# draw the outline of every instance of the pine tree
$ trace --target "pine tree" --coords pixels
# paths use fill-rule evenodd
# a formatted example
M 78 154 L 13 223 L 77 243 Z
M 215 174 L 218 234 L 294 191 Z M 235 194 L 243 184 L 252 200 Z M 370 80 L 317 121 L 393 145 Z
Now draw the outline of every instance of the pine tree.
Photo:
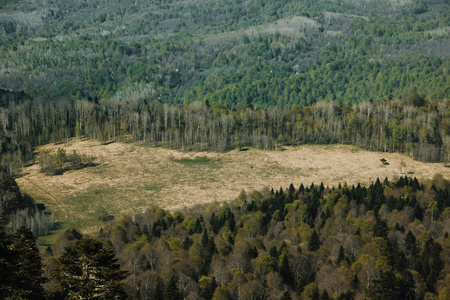
M 339 252 L 338 257 L 336 263 L 337 264 L 341 263 L 340 262 L 345 260 L 345 258 L 344 249 L 342 245 L 341 245 L 339 249 Z
M 411 231 L 408 231 L 405 238 L 405 250 L 409 253 L 413 255 L 416 255 L 417 251 L 416 237 L 414 235 Z
M 375 280 L 371 283 L 367 293 L 372 299 L 387 299 L 391 300 L 402 299 L 401 290 L 399 282 L 395 276 L 393 272 L 388 271 L 386 272 L 381 272 L 380 278 Z
M 65 248 L 64 252 L 59 259 L 60 265 L 55 274 L 56 278 L 60 280 L 63 291 L 67 294 L 68 298 L 95 299 L 127 299 L 122 286 L 122 282 L 126 272 L 120 270 L 120 266 L 116 262 L 114 251 L 110 243 L 108 242 L 93 238 L 85 238 L 76 242 L 75 244 Z
M 169 281 L 166 286 L 164 296 L 165 296 L 164 299 L 169 300 L 176 300 L 180 298 L 180 297 L 177 285 L 177 280 L 175 276 L 173 275 L 172 275 L 169 280 Z
M 39 251 L 36 245 L 36 238 L 30 230 L 23 226 L 21 226 L 13 236 L 10 248 L 12 274 L 11 287 L 11 296 L 27 299 L 45 299 L 45 292 L 42 285 L 45 281 L 43 274 L 43 267 Z
M 288 285 L 292 285 L 293 283 L 293 277 L 286 254 L 284 254 L 282 258 L 281 264 L 279 269 L 280 274 L 283 279 L 284 283 Z
M 382 220 L 381 220 L 378 218 L 376 218 L 376 223 L 374 226 L 373 231 L 373 235 L 376 237 L 381 237 L 385 239 L 387 239 L 387 235 L 389 231 L 386 221 Z
M 404 270 L 401 274 L 401 279 L 399 279 L 399 283 L 400 293 L 399 293 L 404 300 L 413 300 L 417 298 L 415 290 L 416 290 L 415 286 L 415 282 L 413 276 L 410 271 Z
M 311 238 L 308 245 L 308 250 L 311 251 L 315 251 L 319 249 L 320 245 L 319 237 L 315 230 L 314 230 L 311 236 Z

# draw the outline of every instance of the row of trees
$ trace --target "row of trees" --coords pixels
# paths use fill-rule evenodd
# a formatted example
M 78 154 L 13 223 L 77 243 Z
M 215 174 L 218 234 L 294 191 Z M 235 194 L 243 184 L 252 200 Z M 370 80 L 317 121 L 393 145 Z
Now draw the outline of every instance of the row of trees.
M 265 110 L 255 110 L 250 107 L 244 107 L 231 111 L 220 105 L 210 107 L 208 103 L 195 102 L 183 108 L 157 102 L 143 101 L 93 100 L 61 101 L 55 102 L 27 101 L 0 109 L 0 126 L 2 134 L 1 152 L 3 165 L 9 172 L 20 167 L 33 156 L 33 146 L 50 142 L 63 142 L 73 137 L 87 137 L 105 141 L 122 140 L 186 150 L 203 150 L 222 151 L 249 146 L 265 149 L 274 149 L 283 145 L 318 144 L 338 143 L 351 144 L 377 151 L 394 151 L 405 152 L 416 159 L 424 161 L 450 161 L 450 101 L 428 101 L 417 94 L 412 94 L 407 98 L 376 103 L 366 102 L 351 106 L 339 106 L 329 102 L 319 102 L 310 107 L 301 108 L 297 107 L 287 111 L 272 108 Z M 54 156 L 50 154 L 42 156 L 43 170 L 51 173 L 69 166 L 64 162 L 69 160 L 74 168 L 93 163 L 90 159 L 74 153 L 69 155 L 61 153 Z

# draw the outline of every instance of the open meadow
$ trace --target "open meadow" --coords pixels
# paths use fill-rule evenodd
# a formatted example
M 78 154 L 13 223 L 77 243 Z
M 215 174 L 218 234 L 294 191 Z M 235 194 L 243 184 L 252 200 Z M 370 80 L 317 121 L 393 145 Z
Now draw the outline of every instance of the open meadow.
M 265 187 L 273 188 L 288 187 L 291 182 L 296 188 L 302 183 L 306 185 L 324 183 L 325 186 L 336 186 L 340 183 L 350 185 L 359 183 L 367 185 L 379 178 L 393 179 L 406 175 L 424 180 L 430 179 L 437 174 L 441 174 L 444 178 L 450 178 L 450 168 L 445 167 L 443 163 L 425 163 L 414 160 L 404 154 L 372 152 L 346 145 L 308 145 L 296 147 L 285 147 L 280 151 L 272 151 L 253 149 L 242 151 L 235 150 L 224 153 L 200 152 L 182 152 L 175 150 L 120 143 L 103 144 L 93 140 L 73 140 L 68 143 L 55 145 L 51 144 L 37 148 L 37 162 L 43 150 L 56 151 L 61 147 L 69 154 L 75 150 L 80 154 L 94 155 L 97 166 L 67 171 L 60 175 L 52 176 L 41 173 L 39 162 L 24 168 L 17 181 L 23 193 L 29 194 L 38 202 L 43 203 L 54 213 L 62 228 L 69 226 L 77 226 L 84 232 L 94 232 L 104 223 L 97 218 L 106 213 L 116 216 L 138 212 L 156 206 L 173 211 L 194 208 L 198 205 L 234 200 L 243 189 L 247 191 L 260 190 Z M 379 159 L 386 158 L 388 164 L 384 165 Z

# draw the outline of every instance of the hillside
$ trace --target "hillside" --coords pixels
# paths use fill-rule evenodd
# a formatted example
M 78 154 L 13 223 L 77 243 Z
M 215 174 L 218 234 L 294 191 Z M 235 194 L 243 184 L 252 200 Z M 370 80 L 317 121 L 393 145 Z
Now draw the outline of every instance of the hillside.
M 163 0 L 0 0 L 0 299 L 14 299 L 259 300 L 387 300 L 450 299 L 450 1 L 444 0 Z
M 223 153 L 197 152 L 183 152 L 134 144 L 113 143 L 105 145 L 93 140 L 73 140 L 67 144 L 47 145 L 38 148 L 37 162 L 41 161 L 42 153 L 56 153 L 58 149 L 65 149 L 68 155 L 75 150 L 79 154 L 87 154 L 93 156 L 97 165 L 79 170 L 69 170 L 60 175 L 52 176 L 39 172 L 43 164 L 37 163 L 23 169 L 22 176 L 16 179 L 23 193 L 29 194 L 38 202 L 46 204 L 56 215 L 58 220 L 63 223 L 63 227 L 82 225 L 81 230 L 89 232 L 105 223 L 99 219 L 108 214 L 118 216 L 140 212 L 152 207 L 162 207 L 171 211 L 179 210 L 188 211 L 202 205 L 233 200 L 243 190 L 249 192 L 269 187 L 288 187 L 291 183 L 297 186 L 306 182 L 327 186 L 350 185 L 360 184 L 367 186 L 378 178 L 391 180 L 406 175 L 416 177 L 421 180 L 430 180 L 438 173 L 446 179 L 450 179 L 450 168 L 446 168 L 442 163 L 422 163 L 400 154 L 370 152 L 351 146 L 335 145 L 317 146 L 283 147 L 283 151 L 266 151 L 251 148 L 246 151 L 235 150 Z M 389 164 L 383 165 L 380 158 L 385 158 Z
M 197 100 L 223 104 L 228 108 L 251 105 L 256 108 L 276 107 L 289 109 L 295 105 L 306 106 L 321 100 L 334 101 L 342 105 L 367 100 L 381 100 L 403 97 L 415 92 L 432 99 L 444 99 L 449 97 L 449 3 L 443 0 L 369 1 L 290 1 L 250 1 L 232 0 L 216 2 L 206 1 L 117 1 L 50 1 L 34 1 L 1 1 L 0 6 L 0 88 L 25 92 L 39 99 L 74 99 L 101 98 L 158 100 L 164 103 L 185 104 Z
M 240 192 L 233 201 L 192 210 L 170 212 L 160 208 L 148 208 L 145 212 L 126 215 L 104 224 L 99 231 L 86 235 L 73 228 L 66 229 L 39 255 L 34 235 L 24 227 L 18 229 L 13 236 L 6 236 L 0 227 L 0 257 L 4 276 L 0 277 L 0 296 L 7 299 L 19 296 L 26 299 L 69 299 L 76 296 L 92 298 L 99 294 L 101 299 L 146 299 L 151 300 L 206 299 L 261 299 L 337 300 L 374 299 L 408 300 L 427 299 L 448 299 L 450 278 L 449 268 L 450 246 L 450 181 L 438 175 L 432 179 L 420 181 L 415 178 L 404 176 L 394 180 L 376 180 L 369 185 L 335 186 L 330 188 L 320 184 L 301 184 L 296 188 L 292 183 L 286 188 L 264 188 L 260 191 Z M 180 159 L 184 163 L 205 162 L 206 158 L 193 160 Z

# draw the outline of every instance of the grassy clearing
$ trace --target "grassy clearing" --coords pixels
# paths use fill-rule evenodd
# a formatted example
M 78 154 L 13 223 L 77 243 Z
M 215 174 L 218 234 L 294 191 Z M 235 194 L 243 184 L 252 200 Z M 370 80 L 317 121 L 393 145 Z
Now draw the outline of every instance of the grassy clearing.
M 341 183 L 354 184 L 359 182 L 368 185 L 379 177 L 393 179 L 411 172 L 420 179 L 429 179 L 439 172 L 446 178 L 450 178 L 450 169 L 441 164 L 428 164 L 415 161 L 404 155 L 393 153 L 382 153 L 370 152 L 351 146 L 337 145 L 290 147 L 284 147 L 285 151 L 265 151 L 254 149 L 243 151 L 234 150 L 226 153 L 192 152 L 187 153 L 174 150 L 118 143 L 104 145 L 92 140 L 74 140 L 67 144 L 42 146 L 39 150 L 52 150 L 63 147 L 70 153 L 75 150 L 80 154 L 86 154 L 100 158 L 95 167 L 68 171 L 58 176 L 48 176 L 39 172 L 39 164 L 27 166 L 17 181 L 22 191 L 32 196 L 37 202 L 44 203 L 53 212 L 60 225 L 51 235 L 38 239 L 44 245 L 50 243 L 58 231 L 67 227 L 78 227 L 85 232 L 97 232 L 105 222 L 98 218 L 103 214 L 113 214 L 116 218 L 123 214 L 130 214 L 158 206 L 174 211 L 209 203 L 218 203 L 235 199 L 241 190 L 259 190 L 266 186 L 275 188 L 286 187 L 291 183 L 295 185 L 316 183 L 331 186 Z M 379 160 L 384 157 L 390 165 L 383 165 Z M 400 165 L 402 160 L 406 166 L 402 169 Z
M 208 157 L 204 156 L 198 156 L 194 158 L 186 158 L 176 159 L 172 158 L 172 161 L 188 166 L 193 166 L 204 165 L 214 167 L 216 167 L 218 163 L 220 163 L 221 159 L 212 159 Z

